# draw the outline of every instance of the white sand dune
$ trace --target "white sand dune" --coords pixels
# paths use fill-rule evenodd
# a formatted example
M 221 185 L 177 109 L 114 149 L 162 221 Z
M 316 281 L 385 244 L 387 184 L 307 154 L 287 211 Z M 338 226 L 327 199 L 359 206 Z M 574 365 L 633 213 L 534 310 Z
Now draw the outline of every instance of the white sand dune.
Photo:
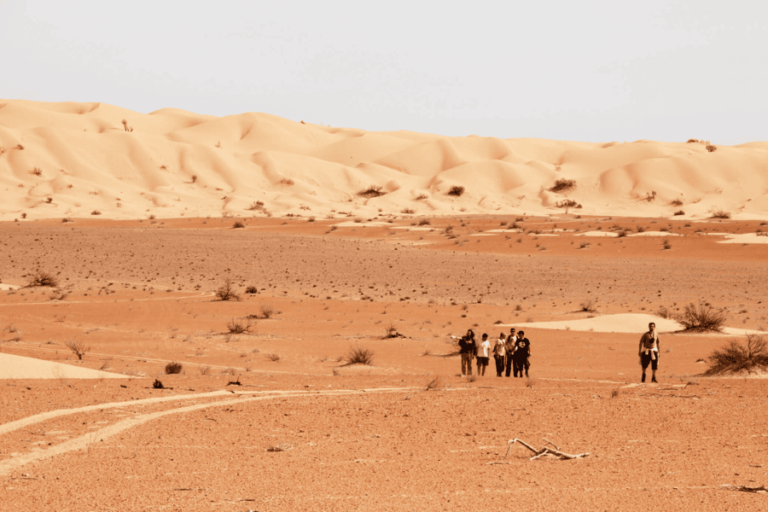
M 169 108 L 143 114 L 101 103 L 49 103 L 0 99 L 0 189 L 3 193 L 0 220 L 100 216 L 118 219 L 160 217 L 285 214 L 324 216 L 343 211 L 371 218 L 379 213 L 396 214 L 407 208 L 418 215 L 485 214 L 555 214 L 565 211 L 556 205 L 567 197 L 582 205 L 581 214 L 659 217 L 684 209 L 686 219 L 708 218 L 713 208 L 729 211 L 735 219 L 768 218 L 768 176 L 763 169 L 768 156 L 768 142 L 757 142 L 708 151 L 702 143 L 625 142 L 593 143 L 470 136 L 450 137 L 404 131 L 378 132 L 304 124 L 261 113 L 213 117 Z M 575 180 L 575 189 L 562 194 L 549 191 L 558 179 Z M 371 186 L 381 187 L 382 196 L 365 198 L 357 193 Z M 447 194 L 453 186 L 465 187 L 461 197 Z M 682 207 L 669 204 L 674 200 L 682 201 Z
M 504 326 L 516 327 L 518 329 L 531 328 L 561 330 L 586 331 L 609 333 L 636 333 L 641 334 L 648 330 L 648 324 L 652 322 L 656 323 L 658 333 L 668 333 L 684 330 L 683 325 L 672 319 L 666 319 L 652 314 L 613 314 L 581 319 L 547 322 L 535 322 L 520 324 L 504 324 Z M 722 329 L 722 334 L 734 335 L 757 334 L 767 334 L 760 331 L 726 327 Z
M 0 353 L 0 379 L 57 379 L 62 378 L 83 379 L 129 378 L 123 375 L 85 368 L 22 356 Z
M 745 234 L 727 234 L 725 240 L 718 241 L 717 243 L 724 244 L 768 244 L 768 236 L 759 235 L 756 233 L 749 233 Z

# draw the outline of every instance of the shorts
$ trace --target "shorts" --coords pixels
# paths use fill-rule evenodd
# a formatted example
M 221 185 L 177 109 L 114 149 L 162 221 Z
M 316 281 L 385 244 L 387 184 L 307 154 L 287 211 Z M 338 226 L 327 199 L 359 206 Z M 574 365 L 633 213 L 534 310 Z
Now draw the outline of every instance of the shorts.
M 482 357 L 478 356 L 477 359 L 477 365 L 480 366 L 488 366 L 489 364 L 489 357 Z
M 641 356 L 641 365 L 643 370 L 648 369 L 649 364 L 654 371 L 658 369 L 658 362 L 659 358 L 657 353 L 655 358 L 652 359 L 652 355 L 644 353 Z

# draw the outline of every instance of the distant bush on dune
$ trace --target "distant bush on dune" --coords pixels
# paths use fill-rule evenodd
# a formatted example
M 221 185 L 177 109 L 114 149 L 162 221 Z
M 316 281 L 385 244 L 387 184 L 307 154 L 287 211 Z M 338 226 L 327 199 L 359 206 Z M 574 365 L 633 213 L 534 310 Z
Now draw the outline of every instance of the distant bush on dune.
M 466 189 L 462 186 L 460 186 L 455 185 L 451 187 L 447 193 L 447 195 L 452 196 L 458 197 L 462 196 Z
M 358 192 L 357 195 L 361 197 L 368 198 L 374 198 L 382 196 L 386 194 L 383 190 L 381 186 L 372 185 L 365 189 Z
M 705 331 L 709 331 L 720 332 L 727 321 L 728 315 L 726 309 L 717 309 L 713 307 L 708 303 L 703 303 L 699 302 L 698 306 L 692 303 L 686 305 L 683 312 L 676 320 L 683 325 L 686 331 L 694 331 L 698 332 Z
M 219 300 L 225 301 L 234 300 L 239 301 L 240 297 L 235 291 L 234 286 L 231 280 L 228 277 L 220 288 L 216 290 L 215 295 Z
M 36 271 L 28 276 L 28 287 L 57 287 L 59 282 L 57 277 L 49 272 L 41 271 Z
M 568 192 L 574 190 L 576 187 L 576 181 L 568 179 L 561 178 L 561 179 L 556 180 L 555 184 L 548 190 L 555 193 Z
M 715 209 L 710 212 L 711 214 L 711 218 L 716 219 L 726 219 L 726 220 L 731 218 L 731 213 L 722 209 Z

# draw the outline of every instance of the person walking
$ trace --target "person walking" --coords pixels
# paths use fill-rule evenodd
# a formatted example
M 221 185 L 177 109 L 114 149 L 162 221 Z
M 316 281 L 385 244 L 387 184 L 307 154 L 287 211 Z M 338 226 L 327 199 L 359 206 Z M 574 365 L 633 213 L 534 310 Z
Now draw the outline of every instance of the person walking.
M 515 343 L 515 351 L 513 357 L 514 373 L 514 377 L 523 377 L 523 371 L 525 371 L 525 377 L 528 377 L 528 372 L 530 367 L 530 363 L 529 359 L 531 355 L 530 344 L 529 340 L 524 335 L 524 331 L 519 331 L 517 334 L 517 339 Z
M 478 376 L 484 376 L 486 368 L 487 368 L 489 361 L 490 343 L 488 339 L 488 336 L 485 332 L 482 336 L 482 340 L 477 346 L 477 370 Z
M 658 383 L 656 376 L 656 372 L 658 368 L 659 354 L 659 337 L 656 331 L 656 323 L 649 323 L 649 330 L 642 335 L 639 346 L 639 354 L 642 371 L 641 383 L 646 381 L 646 370 L 650 364 L 652 371 L 652 383 Z
M 506 352 L 506 338 L 504 333 L 502 332 L 499 337 L 496 341 L 493 348 L 493 352 L 496 366 L 497 377 L 501 377 L 503 372 L 505 368 Z
M 472 375 L 472 362 L 476 349 L 476 344 L 473 330 L 469 329 L 466 334 L 466 335 L 459 339 L 459 345 L 461 361 L 461 371 L 462 375 Z
M 513 362 L 513 354 L 515 350 L 515 346 L 517 339 L 516 331 L 514 327 L 510 329 L 510 333 L 506 341 L 506 347 L 505 376 L 509 378 L 512 370 Z

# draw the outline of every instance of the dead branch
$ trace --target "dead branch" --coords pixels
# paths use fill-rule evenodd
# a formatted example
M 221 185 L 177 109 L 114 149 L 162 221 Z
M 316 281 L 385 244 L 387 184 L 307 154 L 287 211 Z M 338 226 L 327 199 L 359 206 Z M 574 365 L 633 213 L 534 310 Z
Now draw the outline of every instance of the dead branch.
M 514 444 L 519 443 L 535 454 L 529 460 L 535 460 L 547 455 L 556 457 L 562 460 L 572 460 L 587 457 L 590 453 L 585 453 L 573 455 L 563 452 L 555 445 L 550 441 L 546 439 L 543 440 L 552 445 L 555 449 L 545 446 L 538 450 L 534 448 L 526 442 L 516 438 L 508 441 L 508 448 L 507 452 L 502 460 L 489 462 L 488 465 L 499 464 L 508 464 L 512 462 L 505 460 L 509 455 Z

